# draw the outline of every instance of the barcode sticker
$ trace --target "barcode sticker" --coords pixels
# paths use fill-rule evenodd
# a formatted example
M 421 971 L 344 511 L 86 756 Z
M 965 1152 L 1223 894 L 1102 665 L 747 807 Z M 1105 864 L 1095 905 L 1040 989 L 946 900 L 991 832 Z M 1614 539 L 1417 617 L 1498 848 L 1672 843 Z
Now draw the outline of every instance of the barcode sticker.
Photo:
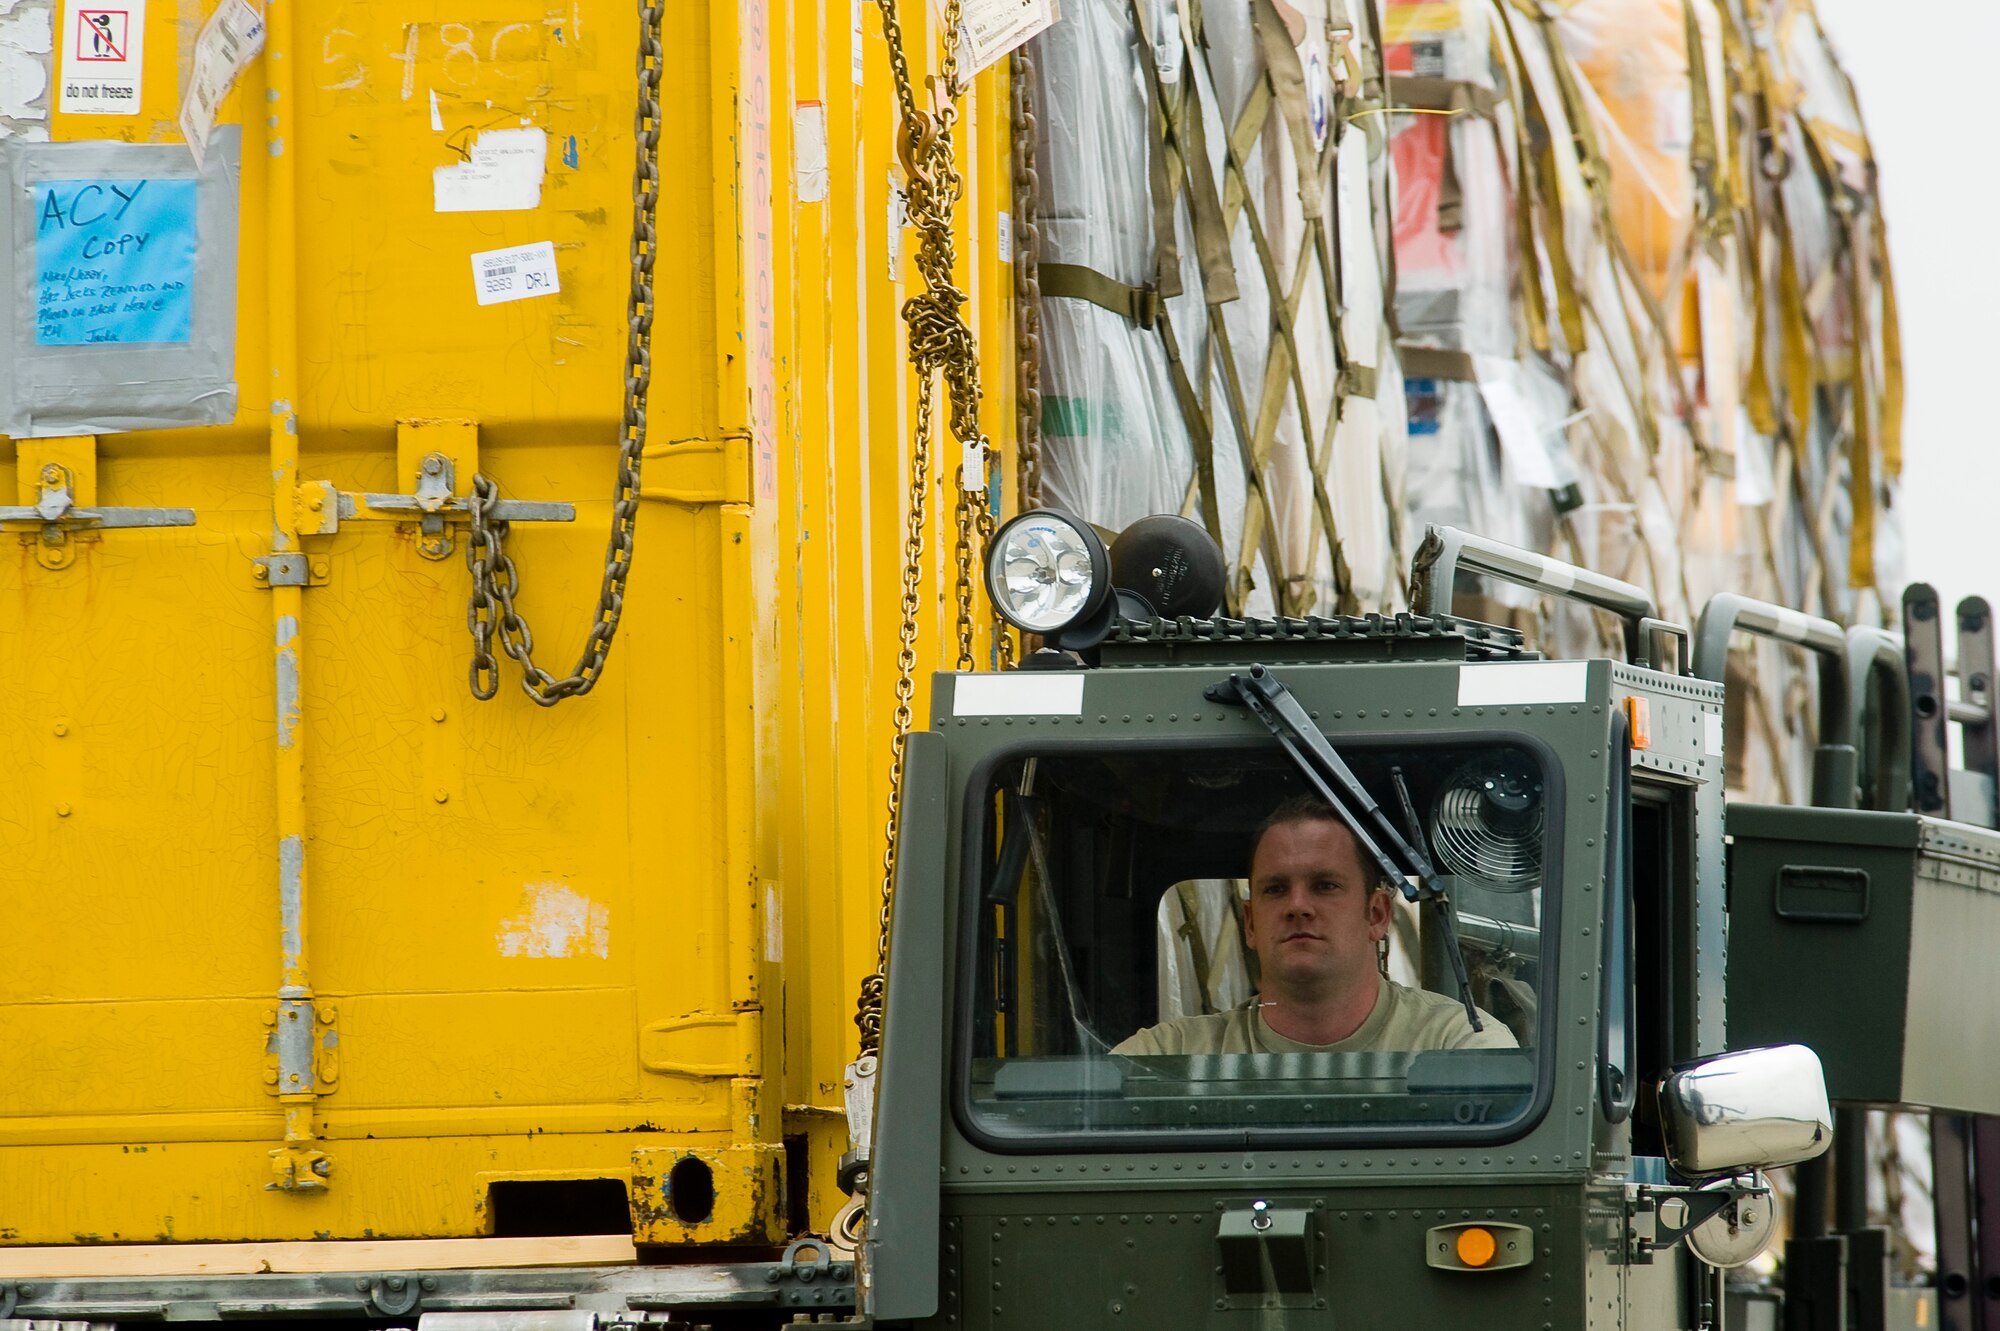
M 244 69 L 264 49 L 265 25 L 260 8 L 249 0 L 224 0 L 203 24 L 195 44 L 188 83 L 179 114 L 179 124 L 198 168 L 204 162 L 206 145 L 220 105 Z
M 543 241 L 525 246 L 475 253 L 471 257 L 477 303 L 483 306 L 558 293 L 560 289 L 552 242 Z

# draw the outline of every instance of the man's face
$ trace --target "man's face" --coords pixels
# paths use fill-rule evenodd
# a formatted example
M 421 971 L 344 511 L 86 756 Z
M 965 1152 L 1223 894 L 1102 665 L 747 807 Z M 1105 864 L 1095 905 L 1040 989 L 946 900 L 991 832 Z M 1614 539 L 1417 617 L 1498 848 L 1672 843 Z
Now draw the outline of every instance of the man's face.
M 1373 889 L 1380 876 L 1364 865 L 1357 842 L 1343 825 L 1326 819 L 1282 823 L 1268 830 L 1255 849 L 1251 868 L 1249 909 L 1245 922 L 1246 941 L 1259 958 L 1265 984 L 1301 992 L 1339 990 L 1377 971 L 1376 946 L 1386 934 L 1392 909 L 1387 893 Z

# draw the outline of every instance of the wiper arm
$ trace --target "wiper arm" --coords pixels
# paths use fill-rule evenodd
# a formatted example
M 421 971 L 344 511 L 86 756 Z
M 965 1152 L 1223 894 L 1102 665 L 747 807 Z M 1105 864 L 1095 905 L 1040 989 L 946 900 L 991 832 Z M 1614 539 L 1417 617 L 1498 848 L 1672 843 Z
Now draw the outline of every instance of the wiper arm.
M 1212 702 L 1243 706 L 1270 731 L 1319 795 L 1332 807 L 1367 856 L 1390 882 L 1398 884 L 1407 900 L 1431 905 L 1441 928 L 1460 997 L 1473 1031 L 1484 1029 L 1473 1001 L 1450 898 L 1419 840 L 1415 845 L 1401 834 L 1287 687 L 1264 667 L 1255 664 L 1247 675 L 1235 674 L 1205 690 L 1204 696 Z

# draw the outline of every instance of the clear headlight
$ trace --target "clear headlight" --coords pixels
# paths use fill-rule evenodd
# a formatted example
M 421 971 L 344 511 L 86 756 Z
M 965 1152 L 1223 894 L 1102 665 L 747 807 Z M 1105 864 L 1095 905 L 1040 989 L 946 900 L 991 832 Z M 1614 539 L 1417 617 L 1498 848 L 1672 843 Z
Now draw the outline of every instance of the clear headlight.
M 1110 591 L 1109 562 L 1103 542 L 1088 525 L 1052 510 L 1035 510 L 1013 517 L 996 532 L 987 552 L 987 584 L 997 613 L 1022 630 L 1040 634 L 1056 634 L 1101 609 Z

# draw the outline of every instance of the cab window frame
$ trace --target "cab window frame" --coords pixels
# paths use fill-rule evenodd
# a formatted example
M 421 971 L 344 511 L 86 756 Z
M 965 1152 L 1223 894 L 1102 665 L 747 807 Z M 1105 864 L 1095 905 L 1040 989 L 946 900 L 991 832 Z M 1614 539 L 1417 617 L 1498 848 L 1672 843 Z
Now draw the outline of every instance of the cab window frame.
M 1538 736 L 1514 729 L 1468 727 L 1418 733 L 1370 731 L 1328 736 L 1340 751 L 1393 748 L 1409 751 L 1511 745 L 1531 753 L 1541 766 L 1545 798 L 1540 971 L 1547 979 L 1536 1028 L 1534 1089 L 1521 1113 L 1494 1124 L 1331 1125 L 1315 1129 L 1244 1127 L 995 1132 L 982 1121 L 971 1100 L 975 1020 L 982 1003 L 974 987 L 987 981 L 981 958 L 982 907 L 990 855 L 988 832 L 995 771 L 1022 758 L 1105 754 L 1128 757 L 1157 752 L 1246 752 L 1283 756 L 1273 740 L 1261 733 L 1208 737 L 1023 737 L 983 755 L 970 769 L 962 796 L 957 879 L 950 904 L 954 969 L 949 988 L 951 1050 L 947 1062 L 949 1111 L 957 1131 L 969 1143 L 992 1154 L 1011 1156 L 1401 1147 L 1441 1144 L 1498 1145 L 1523 1139 L 1544 1122 L 1555 1095 L 1561 987 L 1553 982 L 1561 974 L 1566 780 L 1554 747 Z

